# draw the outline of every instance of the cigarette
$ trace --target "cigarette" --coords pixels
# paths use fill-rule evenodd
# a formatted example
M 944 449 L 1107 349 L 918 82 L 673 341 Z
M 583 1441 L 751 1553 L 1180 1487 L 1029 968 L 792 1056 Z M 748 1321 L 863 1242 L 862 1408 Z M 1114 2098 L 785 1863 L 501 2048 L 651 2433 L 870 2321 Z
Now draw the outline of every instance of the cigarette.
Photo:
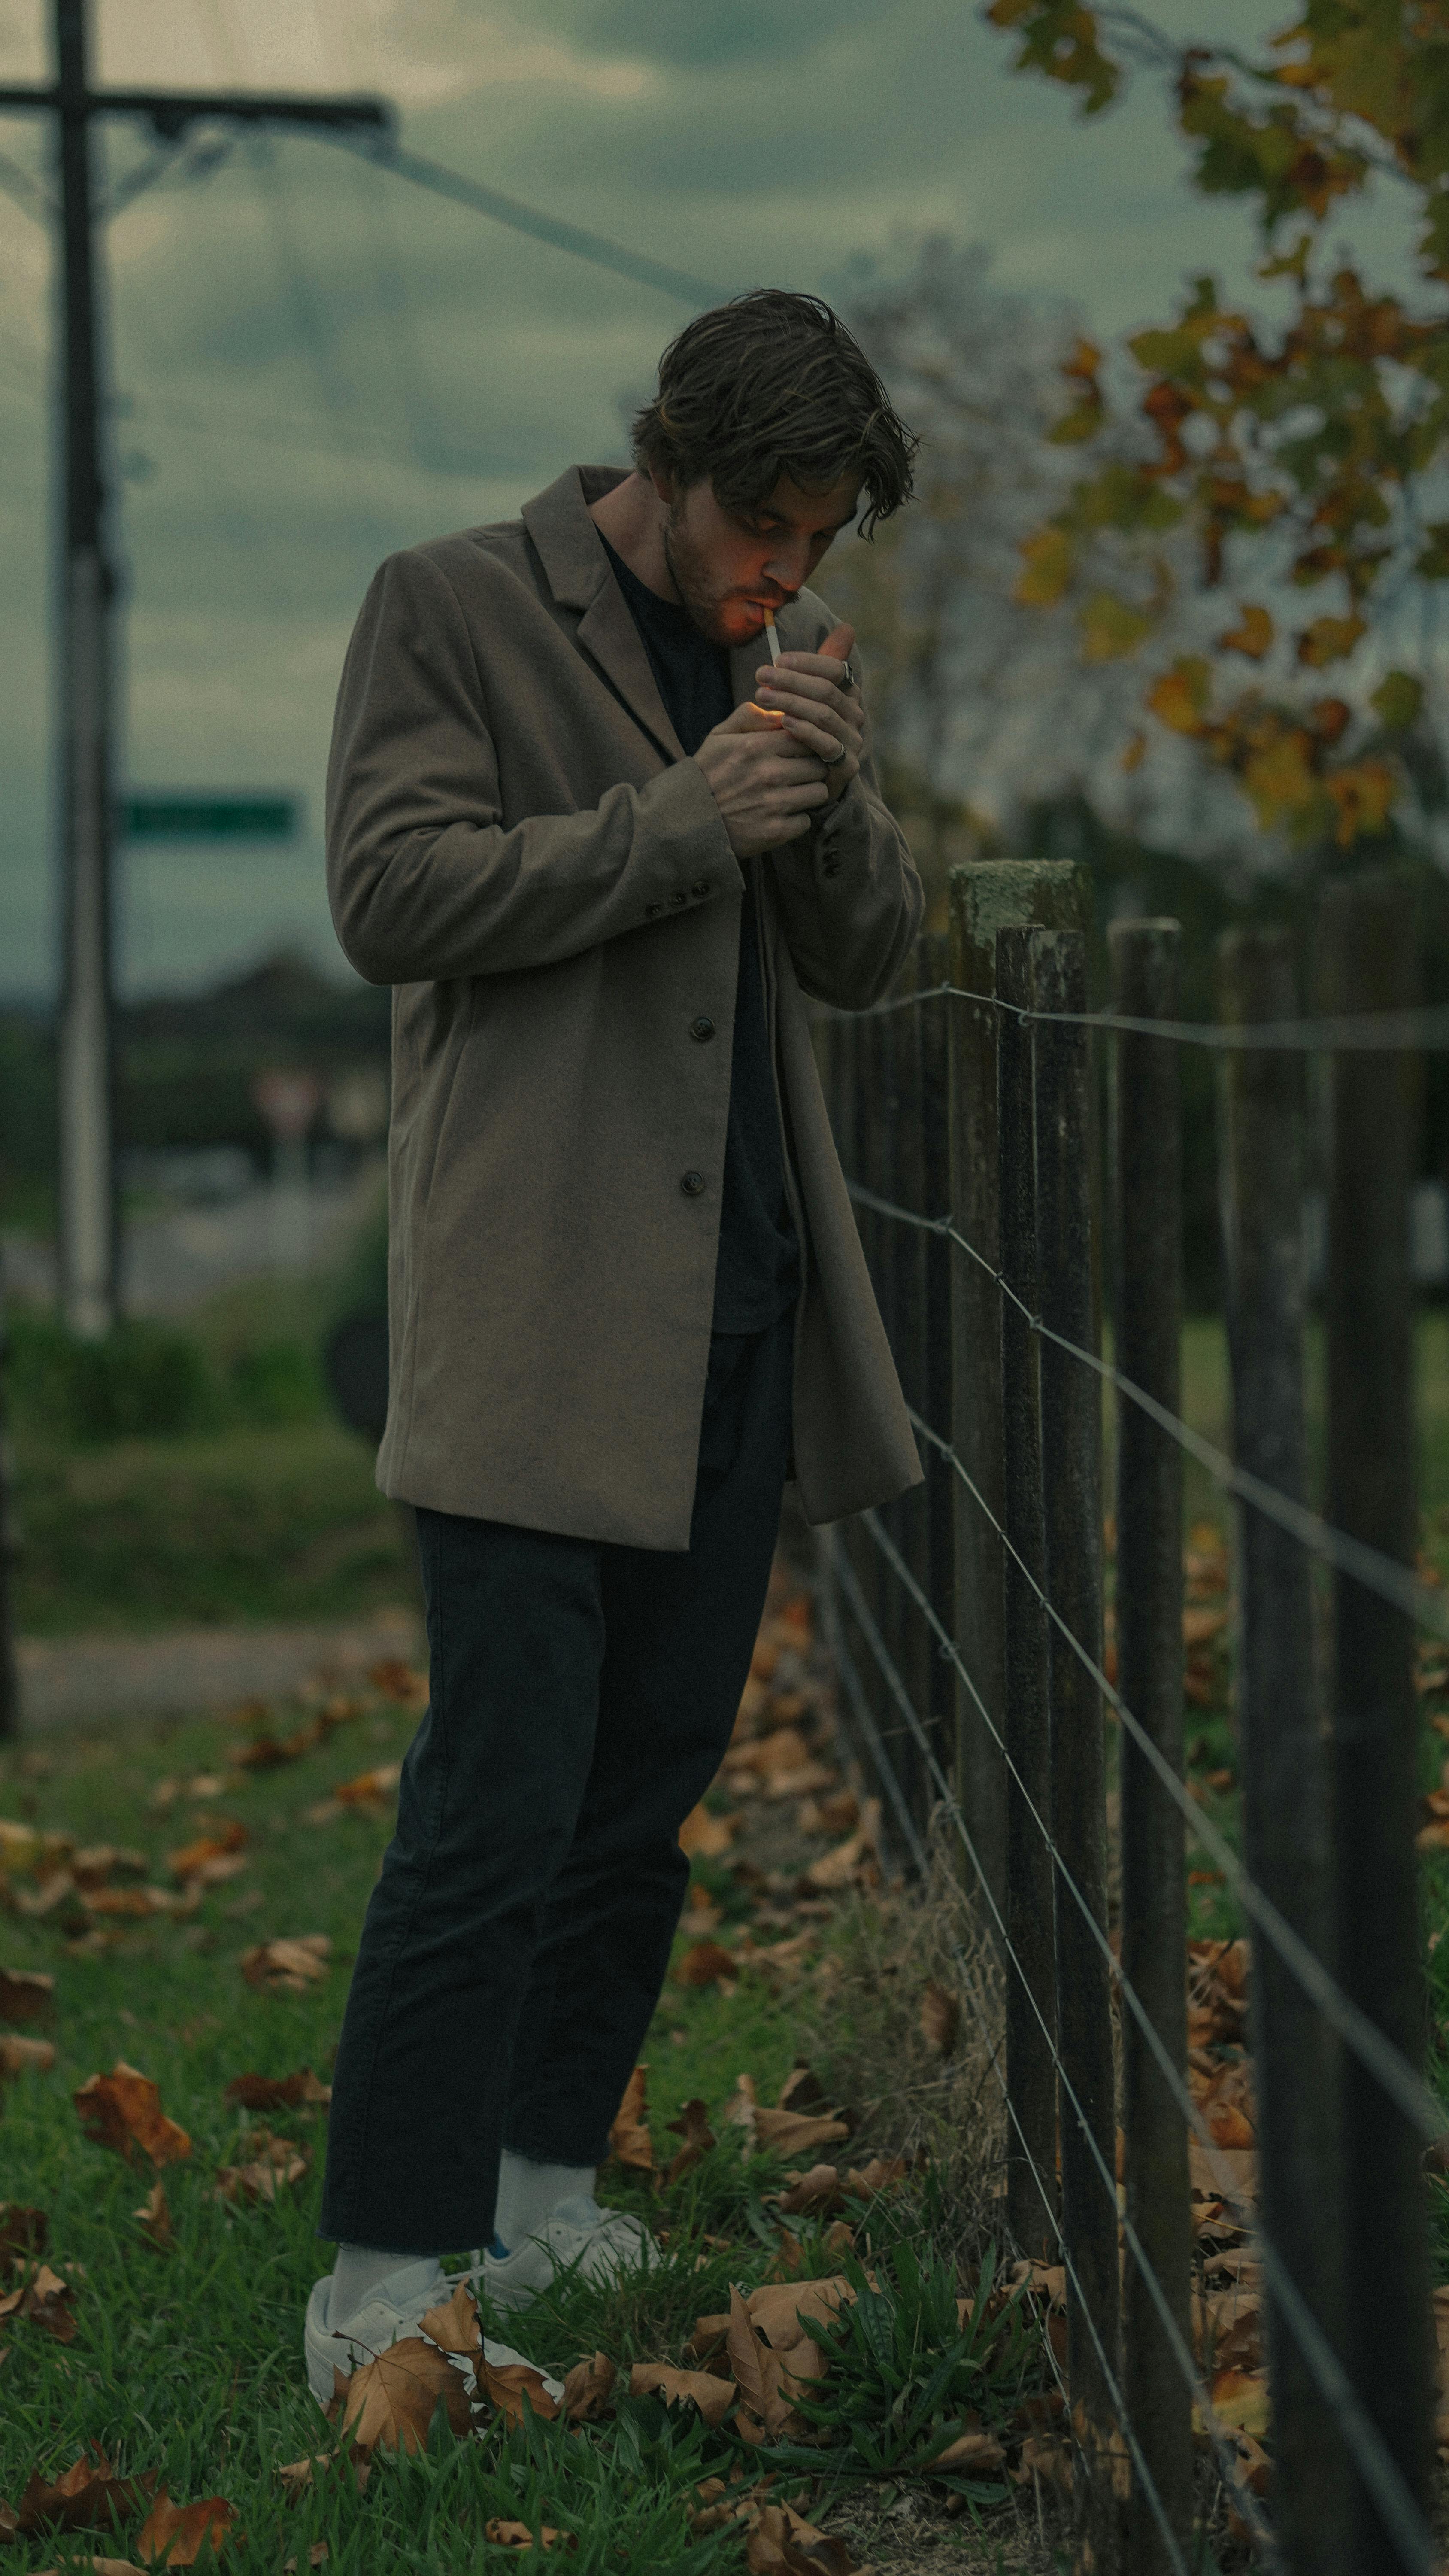
M 764 611 L 764 621 L 772 663 L 778 664 L 780 655 L 773 614 L 767 607 Z

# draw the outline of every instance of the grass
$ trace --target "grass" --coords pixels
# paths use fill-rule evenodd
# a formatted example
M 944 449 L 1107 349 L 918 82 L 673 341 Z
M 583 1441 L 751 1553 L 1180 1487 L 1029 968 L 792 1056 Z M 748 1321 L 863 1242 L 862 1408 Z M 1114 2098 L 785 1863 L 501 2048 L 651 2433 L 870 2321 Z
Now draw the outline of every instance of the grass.
M 48 2212 L 50 2260 L 76 2290 L 73 2341 L 13 2321 L 0 2384 L 0 2496 L 16 2506 L 32 2469 L 54 2478 L 96 2443 L 124 2476 L 154 2476 L 178 2503 L 221 2494 L 237 2509 L 224 2560 L 235 2576 L 262 2576 L 326 2543 L 329 2568 L 459 2571 L 538 2559 L 486 2541 L 490 2518 L 569 2532 L 577 2570 L 725 2571 L 745 2566 L 743 2530 L 692 2531 L 687 2512 L 705 2475 L 759 2474 L 760 2455 L 655 2396 L 625 2397 L 612 2421 L 583 2431 L 535 2422 L 462 2445 L 438 2426 L 418 2457 L 377 2455 L 364 2495 L 347 2476 L 322 2476 L 292 2501 L 277 2468 L 328 2448 L 331 2436 L 305 2384 L 300 2325 L 307 2292 L 333 2255 L 315 2233 L 325 2129 L 319 2114 L 268 2112 L 265 2124 L 309 2151 L 306 2179 L 256 2207 L 217 2198 L 218 2169 L 241 2162 L 256 2115 L 231 2111 L 222 2090 L 239 2073 L 329 2072 L 360 1918 L 391 1826 L 388 1811 L 347 1808 L 310 1822 L 339 1783 L 401 1756 L 415 1719 L 367 1693 L 324 1743 L 287 1770 L 237 1769 L 238 1729 L 218 1719 L 115 1727 L 0 1753 L 0 1814 L 35 1828 L 139 1849 L 158 1884 L 170 1850 L 228 1818 L 246 1829 L 246 1866 L 181 1919 L 163 1916 L 66 1937 L 64 1920 L 0 1914 L 0 1966 L 55 1973 L 54 2066 L 0 2086 L 0 2200 Z M 667 2125 L 695 2095 L 707 2101 L 720 2143 L 667 2195 L 611 2165 L 604 2193 L 668 2227 L 665 2258 L 638 2286 L 569 2285 L 488 2328 L 560 2372 L 588 2352 L 685 2362 L 693 2321 L 772 2272 L 785 2241 L 765 2196 L 787 2176 L 778 2158 L 749 2154 L 720 2120 L 742 2071 L 773 2101 L 801 2050 L 834 2018 L 868 2095 L 850 2154 L 904 2141 L 912 2121 L 869 2062 L 874 1988 L 853 1977 L 853 1948 L 878 1959 L 903 1937 L 884 1900 L 843 1908 L 831 1973 L 813 2010 L 747 1974 L 735 1990 L 670 1983 L 648 2039 L 649 2115 L 658 2163 L 675 2150 Z M 847 2209 L 896 2339 L 832 2374 L 866 2432 L 901 2396 L 919 2458 L 967 2385 L 960 2354 L 950 2386 L 932 2389 L 936 2330 L 971 2268 L 933 2239 L 926 2199 L 915 2187 Z M 890 2514 L 922 2512 L 922 2479 L 882 2483 L 842 2441 L 815 2471 L 782 2457 L 774 2491 L 820 2513 L 860 2492 L 877 2565 L 1050 2566 L 1008 2503 L 949 2524 L 936 2486 L 927 2557 L 902 2557 Z M 153 2176 L 82 2134 L 71 2093 L 121 2057 L 157 2082 L 164 2112 L 189 2132 L 193 2151 L 161 2174 L 175 2234 L 170 2252 L 152 2250 L 136 2217 Z M 240 1954 L 257 1941 L 318 1932 L 334 1944 L 325 1976 L 303 1993 L 259 1992 L 241 1977 Z M 8 2550 L 15 2576 L 134 2547 L 134 2526 L 119 2534 L 42 2535 Z M 791 2222 L 804 2278 L 849 2260 L 804 2218 Z M 1040 2338 L 1027 2337 L 986 2412 L 1041 2376 Z

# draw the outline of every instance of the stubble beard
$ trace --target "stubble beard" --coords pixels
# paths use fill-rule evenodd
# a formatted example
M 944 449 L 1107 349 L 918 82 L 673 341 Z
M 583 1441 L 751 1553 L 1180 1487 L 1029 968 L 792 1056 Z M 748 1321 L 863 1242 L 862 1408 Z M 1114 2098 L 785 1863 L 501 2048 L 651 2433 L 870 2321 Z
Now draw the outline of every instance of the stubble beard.
M 696 629 L 712 643 L 723 648 L 734 640 L 720 632 L 719 601 L 703 580 L 697 577 L 688 538 L 683 529 L 682 516 L 676 507 L 671 513 L 663 531 L 663 549 L 666 564 L 680 600 Z

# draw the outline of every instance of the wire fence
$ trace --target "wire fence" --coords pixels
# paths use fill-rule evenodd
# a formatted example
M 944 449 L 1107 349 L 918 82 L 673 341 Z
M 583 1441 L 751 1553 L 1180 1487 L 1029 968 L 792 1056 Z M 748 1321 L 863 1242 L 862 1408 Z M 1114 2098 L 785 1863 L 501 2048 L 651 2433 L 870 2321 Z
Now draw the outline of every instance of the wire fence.
M 924 936 L 898 990 L 860 1013 L 814 1006 L 817 1057 L 864 1249 L 920 1448 L 923 1484 L 820 1534 L 822 1597 L 850 1734 L 879 1778 L 900 1851 L 918 1869 L 943 1818 L 1003 1968 L 1004 2034 L 984 2033 L 1005 2103 L 1007 2230 L 1018 2252 L 1064 2267 L 1076 2563 L 1129 2576 L 1209 2569 L 1224 2519 L 1234 2546 L 1297 2576 L 1438 2572 L 1433 2483 L 1436 2373 L 1425 2152 L 1449 2126 L 1432 2081 L 1416 1854 L 1423 1730 L 1415 1684 L 1416 1635 L 1449 1643 L 1449 1607 L 1417 1549 L 1410 1230 L 1423 1050 L 1449 1040 L 1449 1012 L 1420 1007 L 1412 890 L 1391 870 L 1330 883 L 1317 907 L 1315 1016 L 1302 1015 L 1288 933 L 1236 929 L 1218 942 L 1216 1022 L 1179 1019 L 1179 926 L 1119 920 L 1106 933 L 1109 1008 L 1090 1008 L 1086 883 L 1070 865 L 988 861 L 951 872 L 950 933 Z M 1214 1049 L 1231 1455 L 1182 1418 L 1182 1046 Z M 1185 1758 L 1185 1635 L 1228 1626 L 1237 1823 L 1211 1815 Z M 1323 1498 L 1310 1503 L 1305 1202 L 1308 1062 L 1316 1059 L 1327 1154 Z M 1217 1487 L 1230 1520 L 1229 1603 L 1204 1617 L 1186 1597 L 1184 1463 Z M 1189 2020 L 1189 1973 L 1214 1960 L 1245 1966 L 1251 2069 Z M 1188 1948 L 1189 1844 L 1246 1929 L 1241 1944 Z M 1245 2294 L 1221 2354 L 1207 2259 Z M 1237 2326 L 1261 2284 L 1265 2370 Z

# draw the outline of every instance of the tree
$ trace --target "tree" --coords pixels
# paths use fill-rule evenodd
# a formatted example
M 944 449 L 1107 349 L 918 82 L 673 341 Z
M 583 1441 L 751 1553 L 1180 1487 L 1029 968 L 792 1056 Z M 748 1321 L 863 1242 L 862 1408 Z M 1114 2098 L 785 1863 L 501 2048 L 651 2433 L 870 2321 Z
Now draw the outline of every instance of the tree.
M 1134 369 L 1121 397 L 1100 351 L 1084 342 L 1065 367 L 1072 398 L 1052 433 L 1061 445 L 1093 451 L 1069 498 L 1026 539 L 1017 598 L 1055 608 L 1074 600 L 1086 632 L 1132 656 L 1161 635 L 1175 598 L 1168 532 L 1191 536 L 1204 590 L 1224 603 L 1209 635 L 1156 670 L 1143 693 L 1153 718 L 1238 781 L 1261 824 L 1305 843 L 1330 834 L 1341 847 L 1379 831 L 1433 761 L 1422 678 L 1403 646 L 1408 601 L 1435 602 L 1449 573 L 1449 517 L 1441 516 L 1449 425 L 1449 14 L 1446 0 L 1314 0 L 1255 53 L 1227 44 L 1175 44 L 1131 8 L 1066 0 L 989 0 L 983 15 L 1016 38 L 1016 65 L 1076 89 L 1087 117 L 1109 110 L 1132 64 L 1166 72 L 1199 189 L 1253 202 L 1264 249 L 1258 277 L 1277 283 L 1287 318 L 1271 323 L 1224 302 L 1214 279 L 1197 277 L 1172 318 L 1127 342 Z M 1328 245 L 1328 221 L 1376 183 L 1404 191 L 1414 220 L 1413 285 L 1404 296 L 1367 283 L 1354 259 Z M 1133 404 L 1132 451 L 1094 452 L 1123 421 L 1122 397 Z

